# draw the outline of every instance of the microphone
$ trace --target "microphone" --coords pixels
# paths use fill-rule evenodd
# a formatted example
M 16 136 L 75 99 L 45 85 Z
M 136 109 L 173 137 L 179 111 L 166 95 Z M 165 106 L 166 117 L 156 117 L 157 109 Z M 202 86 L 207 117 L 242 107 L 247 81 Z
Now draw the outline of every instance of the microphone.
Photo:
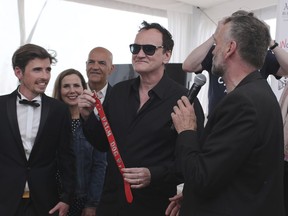
M 194 82 L 192 86 L 189 90 L 187 96 L 187 97 L 189 100 L 191 104 L 192 104 L 195 99 L 201 88 L 206 82 L 206 76 L 202 74 L 197 74 L 194 79 Z M 174 124 L 172 122 L 171 129 L 171 130 L 175 130 Z
M 206 82 L 206 76 L 202 74 L 197 74 L 194 79 L 194 82 L 187 95 L 187 97 L 189 100 L 191 104 L 192 104 L 195 99 L 201 88 Z

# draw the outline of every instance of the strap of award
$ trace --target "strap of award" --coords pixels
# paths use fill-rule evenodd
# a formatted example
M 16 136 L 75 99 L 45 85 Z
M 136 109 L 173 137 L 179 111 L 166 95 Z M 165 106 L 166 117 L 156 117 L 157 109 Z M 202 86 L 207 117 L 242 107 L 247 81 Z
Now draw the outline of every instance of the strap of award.
M 110 148 L 115 160 L 121 174 L 122 174 L 121 168 L 125 168 L 124 163 L 121 157 L 113 134 L 108 121 L 107 119 L 101 103 L 95 93 L 93 97 L 96 101 L 95 105 L 99 115 L 104 129 L 108 140 L 109 142 Z M 125 191 L 126 199 L 128 203 L 132 203 L 133 199 L 133 196 L 131 190 L 130 185 L 128 182 L 124 181 L 124 187 Z

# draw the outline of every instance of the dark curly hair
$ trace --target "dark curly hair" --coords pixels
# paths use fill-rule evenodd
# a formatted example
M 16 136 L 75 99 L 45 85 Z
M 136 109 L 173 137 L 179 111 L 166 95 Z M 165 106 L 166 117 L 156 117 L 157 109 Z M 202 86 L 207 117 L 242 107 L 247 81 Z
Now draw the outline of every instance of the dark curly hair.
M 163 51 L 170 51 L 172 52 L 174 45 L 174 41 L 173 41 L 171 33 L 166 29 L 164 27 L 157 23 L 148 23 L 145 21 L 142 22 L 142 26 L 139 31 L 140 32 L 142 30 L 156 29 L 160 32 L 162 33 L 162 38 L 163 42 L 162 47 L 163 45 Z

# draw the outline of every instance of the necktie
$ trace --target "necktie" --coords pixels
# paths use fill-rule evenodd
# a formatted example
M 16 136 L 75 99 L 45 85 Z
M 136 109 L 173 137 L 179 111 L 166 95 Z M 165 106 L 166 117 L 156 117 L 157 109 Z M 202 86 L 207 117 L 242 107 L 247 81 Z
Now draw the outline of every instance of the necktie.
M 35 100 L 30 101 L 25 99 L 23 99 L 19 100 L 20 105 L 21 104 L 28 105 L 34 107 L 38 107 L 41 105 Z
M 100 91 L 96 93 L 98 99 L 101 100 L 103 97 L 104 96 L 102 92 Z

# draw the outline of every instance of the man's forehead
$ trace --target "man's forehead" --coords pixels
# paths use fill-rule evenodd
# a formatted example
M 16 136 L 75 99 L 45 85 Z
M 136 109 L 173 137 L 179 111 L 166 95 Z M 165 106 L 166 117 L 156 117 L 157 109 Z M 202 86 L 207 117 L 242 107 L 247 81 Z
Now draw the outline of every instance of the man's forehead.
M 147 29 L 149 30 L 143 29 L 136 35 L 135 42 L 141 44 L 148 44 L 161 43 L 162 45 L 162 33 L 156 29 Z

